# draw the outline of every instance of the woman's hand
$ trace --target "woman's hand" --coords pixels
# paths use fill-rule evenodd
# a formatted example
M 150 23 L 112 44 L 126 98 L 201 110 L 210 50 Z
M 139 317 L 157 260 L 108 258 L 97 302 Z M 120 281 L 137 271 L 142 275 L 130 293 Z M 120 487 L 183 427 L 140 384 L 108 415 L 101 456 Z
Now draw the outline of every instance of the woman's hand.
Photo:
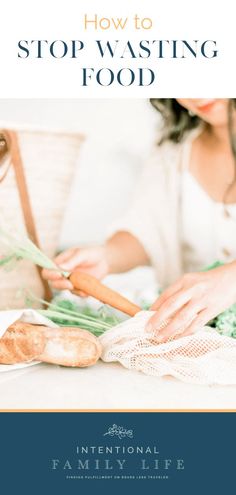
M 144 265 L 149 263 L 148 257 L 143 247 L 138 240 L 131 233 L 122 231 L 116 233 L 102 246 L 83 248 L 73 248 L 65 251 L 55 258 L 55 263 L 66 271 L 71 272 L 78 268 L 82 271 L 100 279 L 111 273 L 118 273 L 127 271 L 139 265 Z M 50 281 L 53 288 L 62 290 L 66 289 L 73 290 L 73 286 L 69 280 L 63 277 L 58 273 L 52 270 L 44 270 L 42 272 L 43 276 L 46 280 Z M 80 295 L 86 295 L 81 292 Z
M 90 274 L 99 279 L 101 279 L 108 274 L 108 265 L 105 246 L 96 246 L 98 247 L 78 248 L 72 248 L 65 251 L 58 255 L 54 260 L 56 264 L 64 270 L 70 272 L 78 268 L 83 272 Z M 73 290 L 73 285 L 69 280 L 60 275 L 60 273 L 50 270 L 43 269 L 42 273 L 43 277 L 50 282 L 52 287 L 56 289 L 63 290 L 67 289 L 69 290 Z M 86 295 L 82 293 L 79 295 Z
M 146 331 L 150 332 L 157 331 L 157 338 L 159 342 L 163 342 L 173 336 L 178 334 L 182 337 L 193 333 L 206 324 L 212 319 L 236 302 L 236 262 L 231 263 L 208 271 L 209 272 L 190 273 L 185 275 L 166 290 L 162 294 L 153 305 L 151 309 L 156 311 L 147 324 Z M 165 328 L 159 329 L 166 320 L 170 320 Z

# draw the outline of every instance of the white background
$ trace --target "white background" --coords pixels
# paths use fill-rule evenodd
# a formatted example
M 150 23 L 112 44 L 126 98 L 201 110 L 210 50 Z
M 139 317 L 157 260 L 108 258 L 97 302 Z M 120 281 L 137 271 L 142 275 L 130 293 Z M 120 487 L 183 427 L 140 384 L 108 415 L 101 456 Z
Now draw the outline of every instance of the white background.
M 59 1 L 53 0 L 32 1 L 28 0 L 9 0 L 1 4 L 0 55 L 1 70 L 0 89 L 2 97 L 19 97 L 30 98 L 34 97 L 67 98 L 81 97 L 85 98 L 106 97 L 148 97 L 152 96 L 171 97 L 210 97 L 235 96 L 235 4 L 232 0 L 217 1 L 213 0 L 199 0 L 195 1 L 183 0 L 166 0 L 158 3 L 152 0 L 136 1 L 119 0 L 118 2 L 106 0 L 87 0 L 83 2 L 76 0 Z M 147 88 L 134 86 L 123 88 L 116 85 L 105 88 L 92 84 L 89 88 L 81 87 L 79 82 L 81 66 L 94 66 L 111 65 L 110 59 L 99 60 L 97 52 L 94 48 L 94 39 L 115 39 L 137 41 L 141 39 L 170 39 L 202 40 L 211 39 L 216 40 L 220 56 L 214 59 L 192 58 L 172 60 L 168 59 L 159 60 L 155 58 L 149 59 L 123 60 L 124 64 L 132 67 L 147 66 L 152 67 L 158 74 L 155 84 Z M 70 40 L 75 39 L 84 40 L 90 48 L 84 51 L 79 59 L 53 59 L 48 57 L 42 60 L 32 59 L 24 60 L 17 58 L 17 44 L 20 39 Z M 135 31 L 130 23 L 127 31 L 117 31 L 113 29 L 106 31 L 91 29 L 84 33 L 83 22 L 85 12 L 92 17 L 96 14 L 100 17 L 132 17 L 136 14 L 145 17 L 151 17 L 153 21 L 153 29 Z M 122 66 L 122 62 L 118 58 L 114 65 L 115 70 Z
M 147 100 L 126 99 L 56 100 L 48 100 L 0 99 L 0 129 L 5 123 L 11 126 L 23 126 L 28 124 L 49 129 L 75 130 L 86 135 L 86 139 L 79 157 L 76 176 L 74 181 L 62 231 L 61 246 L 82 245 L 102 242 L 105 237 L 109 224 L 116 218 L 123 214 L 131 201 L 133 192 L 141 170 L 149 153 L 158 131 L 159 116 Z

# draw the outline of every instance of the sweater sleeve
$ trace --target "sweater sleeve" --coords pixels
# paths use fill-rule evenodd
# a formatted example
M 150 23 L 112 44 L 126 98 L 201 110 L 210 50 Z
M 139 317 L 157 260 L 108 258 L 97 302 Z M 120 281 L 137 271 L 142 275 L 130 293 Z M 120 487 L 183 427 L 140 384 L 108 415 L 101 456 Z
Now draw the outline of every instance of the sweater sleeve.
M 161 147 L 156 146 L 151 154 L 149 159 L 145 165 L 144 169 L 136 189 L 131 206 L 125 215 L 116 221 L 111 225 L 108 233 L 111 235 L 120 231 L 125 231 L 130 233 L 137 238 L 144 248 L 150 260 L 151 265 L 160 273 L 160 269 L 164 266 L 165 250 L 162 232 L 165 228 L 166 202 L 166 193 L 167 183 L 165 175 L 165 165 L 162 154 Z

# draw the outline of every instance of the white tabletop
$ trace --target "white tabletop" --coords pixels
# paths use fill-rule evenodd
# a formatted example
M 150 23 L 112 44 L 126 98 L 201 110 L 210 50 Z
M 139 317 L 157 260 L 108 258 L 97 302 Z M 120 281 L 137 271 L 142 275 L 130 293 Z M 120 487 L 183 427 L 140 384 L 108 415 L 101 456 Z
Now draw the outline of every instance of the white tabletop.
M 94 366 L 89 368 L 77 369 L 68 368 L 44 364 L 40 364 L 19 370 L 0 373 L 0 409 L 34 409 L 38 410 L 45 409 L 107 409 L 111 410 L 126 409 L 160 409 L 164 410 L 189 409 L 236 409 L 236 386 L 204 386 L 187 384 L 170 377 L 159 378 L 145 375 L 140 372 L 127 370 L 118 363 L 104 363 L 100 361 Z
M 160 409 L 165 410 L 188 409 L 194 410 L 199 409 L 236 409 L 236 386 L 204 386 L 185 383 L 171 377 L 160 378 L 146 375 L 141 372 L 127 370 L 119 363 L 105 363 L 100 361 L 94 366 L 89 368 L 77 369 L 44 364 L 40 364 L 17 370 L 0 373 L 0 410 L 7 409 L 32 409 L 36 410 L 47 409 L 85 409 L 98 410 L 105 409 L 111 410 L 130 409 L 134 410 Z M 141 269 L 127 275 L 109 277 L 109 285 L 132 299 L 136 287 L 149 287 L 149 291 L 145 291 L 145 299 L 154 299 L 154 294 L 156 290 L 152 274 L 146 269 Z M 141 296 L 136 289 L 136 303 Z

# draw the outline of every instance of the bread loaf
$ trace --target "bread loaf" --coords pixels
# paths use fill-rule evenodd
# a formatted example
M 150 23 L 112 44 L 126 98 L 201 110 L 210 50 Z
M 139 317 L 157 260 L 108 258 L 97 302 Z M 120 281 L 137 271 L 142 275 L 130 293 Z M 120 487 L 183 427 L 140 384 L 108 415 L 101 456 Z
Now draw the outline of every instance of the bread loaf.
M 0 340 L 0 364 L 13 364 L 31 361 L 43 352 L 46 341 L 44 332 L 42 330 L 43 327 L 20 322 L 16 322 L 11 325 Z
M 49 363 L 58 364 L 65 366 L 84 367 L 95 364 L 101 354 L 101 345 L 98 339 L 88 331 L 73 327 L 51 328 L 41 325 L 36 325 L 20 322 L 16 322 L 10 326 L 0 340 L 0 364 L 13 364 L 37 360 Z
M 85 330 L 74 327 L 65 327 L 63 328 L 46 328 L 45 332 L 46 334 L 46 343 L 43 351 L 38 358 L 40 361 L 57 364 L 65 366 L 82 367 L 90 366 L 96 363 L 100 356 L 102 351 L 100 342 L 97 337 Z

